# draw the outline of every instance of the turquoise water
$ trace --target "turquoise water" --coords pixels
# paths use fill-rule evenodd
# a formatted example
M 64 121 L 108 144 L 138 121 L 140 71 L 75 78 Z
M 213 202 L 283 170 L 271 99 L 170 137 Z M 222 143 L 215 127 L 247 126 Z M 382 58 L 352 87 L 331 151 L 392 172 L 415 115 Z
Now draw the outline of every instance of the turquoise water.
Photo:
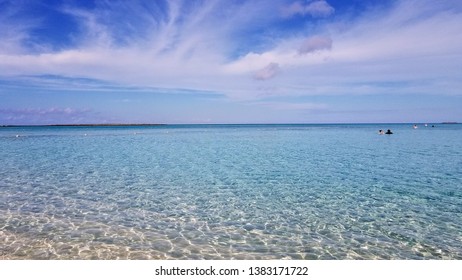
M 462 125 L 438 125 L 413 129 L 411 124 L 369 124 L 365 125 L 256 125 L 121 127 L 0 127 L 0 259 L 419 259 L 462 259 Z M 377 135 L 378 129 L 393 129 L 394 135 Z

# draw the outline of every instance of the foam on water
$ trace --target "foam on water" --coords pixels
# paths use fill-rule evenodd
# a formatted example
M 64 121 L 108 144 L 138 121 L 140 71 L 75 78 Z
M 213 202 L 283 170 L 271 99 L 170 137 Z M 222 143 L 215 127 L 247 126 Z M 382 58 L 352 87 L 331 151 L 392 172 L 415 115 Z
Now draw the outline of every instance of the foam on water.
M 0 128 L 0 258 L 7 259 L 462 259 L 462 126 L 451 125 L 414 129 L 408 125 L 263 125 L 257 126 L 78 127 Z M 394 130 L 394 135 L 377 135 L 378 128 Z

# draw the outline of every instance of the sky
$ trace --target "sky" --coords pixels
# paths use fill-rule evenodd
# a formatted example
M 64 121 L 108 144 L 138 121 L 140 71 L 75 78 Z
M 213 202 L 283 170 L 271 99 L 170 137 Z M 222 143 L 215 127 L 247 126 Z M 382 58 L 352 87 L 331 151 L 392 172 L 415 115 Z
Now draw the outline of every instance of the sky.
M 204 0 L 137 1 L 109 0 L 87 1 L 69 0 L 0 0 L 0 125 L 31 124 L 124 123 L 353 123 L 412 123 L 454 121 L 462 122 L 462 1 L 442 0 Z

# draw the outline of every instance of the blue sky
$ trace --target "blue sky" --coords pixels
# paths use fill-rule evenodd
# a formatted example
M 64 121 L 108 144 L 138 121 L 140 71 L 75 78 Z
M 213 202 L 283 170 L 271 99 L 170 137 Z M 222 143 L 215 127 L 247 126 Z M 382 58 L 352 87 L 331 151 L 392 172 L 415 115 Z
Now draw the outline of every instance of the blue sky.
M 314 0 L 156 1 L 0 0 L 0 124 L 127 123 L 338 123 L 361 122 L 427 122 L 462 121 L 462 1 L 444 0 L 334 0 Z

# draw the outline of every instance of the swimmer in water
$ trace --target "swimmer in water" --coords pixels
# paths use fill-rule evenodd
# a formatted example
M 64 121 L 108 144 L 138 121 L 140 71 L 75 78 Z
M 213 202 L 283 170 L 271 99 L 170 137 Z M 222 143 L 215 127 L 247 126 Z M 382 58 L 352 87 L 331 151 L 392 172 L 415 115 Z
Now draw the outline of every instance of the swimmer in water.
M 378 133 L 379 135 L 383 135 L 384 133 L 384 132 L 381 128 Z
M 385 134 L 393 134 L 393 133 L 389 128 L 386 133 L 385 131 Z

